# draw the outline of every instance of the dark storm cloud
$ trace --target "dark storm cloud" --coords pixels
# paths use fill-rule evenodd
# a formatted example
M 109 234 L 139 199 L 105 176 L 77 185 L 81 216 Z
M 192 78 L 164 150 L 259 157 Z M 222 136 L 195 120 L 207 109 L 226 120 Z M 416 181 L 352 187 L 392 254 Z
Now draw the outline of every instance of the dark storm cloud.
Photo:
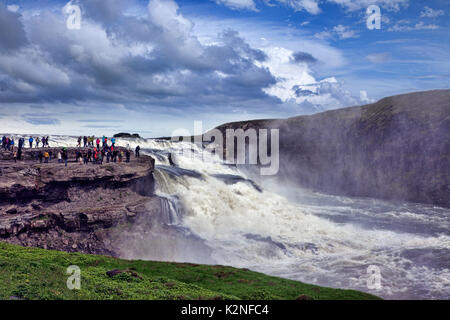
M 11 50 L 18 49 L 23 46 L 27 43 L 26 33 L 25 32 L 21 21 L 20 20 L 20 16 L 18 13 L 10 12 L 4 4 L 0 2 L 0 51 L 6 51 Z
M 135 1 L 129 0 L 87 0 L 79 2 L 83 13 L 82 28 L 78 30 L 67 30 L 65 16 L 44 9 L 37 15 L 28 15 L 22 26 L 20 16 L 9 12 L 0 3 L 0 13 L 7 17 L 9 28 L 18 32 L 19 40 L 12 41 L 7 37 L 3 39 L 0 28 L 0 47 L 14 48 L 14 52 L 0 53 L 0 101 L 5 102 L 36 103 L 69 103 L 81 105 L 85 103 L 98 103 L 96 109 L 107 109 L 108 103 L 121 103 L 130 109 L 153 110 L 167 108 L 190 110 L 204 110 L 220 108 L 224 111 L 237 103 L 243 108 L 271 108 L 280 101 L 262 91 L 277 81 L 267 68 L 255 66 L 255 61 L 264 62 L 268 57 L 261 50 L 253 48 L 235 31 L 227 30 L 219 35 L 217 43 L 207 46 L 200 43 L 190 30 L 190 22 L 173 10 L 171 1 L 153 0 L 156 4 L 163 7 L 164 15 L 155 12 L 137 17 L 124 14 L 125 10 Z M 44 123 L 46 118 L 27 117 L 29 123 Z M 48 118 L 47 123 L 58 119 Z
M 314 63 L 318 61 L 317 59 L 310 54 L 305 52 L 297 52 L 293 54 L 293 57 L 295 62 L 299 62 Z

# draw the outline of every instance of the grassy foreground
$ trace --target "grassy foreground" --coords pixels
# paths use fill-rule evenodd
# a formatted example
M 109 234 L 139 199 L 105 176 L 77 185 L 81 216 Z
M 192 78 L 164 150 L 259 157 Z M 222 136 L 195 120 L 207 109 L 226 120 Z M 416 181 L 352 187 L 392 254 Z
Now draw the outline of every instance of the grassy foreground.
M 156 299 L 160 300 L 185 299 L 253 299 L 257 300 L 278 299 L 377 299 L 377 297 L 357 291 L 326 288 L 269 276 L 244 269 L 236 269 L 231 267 L 145 261 L 130 261 L 102 256 L 63 252 L 17 246 L 0 242 L 0 300 L 15 299 L 124 299 Z M 69 265 L 78 265 L 81 270 L 81 290 L 69 290 L 66 285 L 68 277 L 66 270 Z M 115 269 L 126 271 L 110 277 L 105 273 Z

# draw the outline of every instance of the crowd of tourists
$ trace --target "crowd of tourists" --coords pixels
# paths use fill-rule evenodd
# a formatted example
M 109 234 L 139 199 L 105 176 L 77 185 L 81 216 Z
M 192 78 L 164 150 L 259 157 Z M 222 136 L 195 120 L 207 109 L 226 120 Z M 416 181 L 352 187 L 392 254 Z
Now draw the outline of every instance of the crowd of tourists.
M 121 162 L 129 163 L 131 158 L 132 151 L 129 145 L 124 150 L 116 147 L 116 138 L 108 139 L 105 135 L 101 138 L 90 137 L 86 136 L 82 137 L 77 138 L 77 149 L 75 152 L 75 161 L 80 164 L 84 164 L 123 163 Z M 48 163 L 56 158 L 59 163 L 63 163 L 67 166 L 69 159 L 69 150 L 65 147 L 58 150 L 55 155 L 51 149 L 47 150 L 45 149 L 41 150 L 31 151 L 31 158 L 35 161 L 42 163 Z M 13 154 L 13 161 L 22 160 L 23 149 L 25 145 L 25 140 L 23 137 L 19 138 L 17 146 L 15 146 L 15 142 L 13 137 L 2 136 L 2 147 L 5 151 L 9 151 Z M 42 142 L 42 148 L 49 148 L 49 136 L 40 138 L 38 137 L 28 139 L 29 144 L 29 148 L 33 148 L 33 143 L 37 149 Z M 135 157 L 140 157 L 140 145 L 135 148 Z

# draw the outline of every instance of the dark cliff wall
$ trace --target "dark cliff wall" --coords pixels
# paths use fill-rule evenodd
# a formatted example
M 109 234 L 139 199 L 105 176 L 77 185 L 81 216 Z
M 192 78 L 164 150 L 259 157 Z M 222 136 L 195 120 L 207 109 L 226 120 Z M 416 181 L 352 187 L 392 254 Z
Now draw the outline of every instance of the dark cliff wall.
M 226 124 L 218 127 L 222 131 L 228 128 L 280 128 L 280 171 L 278 175 L 279 179 L 288 179 L 303 186 L 327 193 L 352 196 L 362 196 L 427 203 L 450 207 L 450 90 L 435 90 L 388 97 L 373 104 L 330 111 L 314 115 L 275 120 L 259 120 Z

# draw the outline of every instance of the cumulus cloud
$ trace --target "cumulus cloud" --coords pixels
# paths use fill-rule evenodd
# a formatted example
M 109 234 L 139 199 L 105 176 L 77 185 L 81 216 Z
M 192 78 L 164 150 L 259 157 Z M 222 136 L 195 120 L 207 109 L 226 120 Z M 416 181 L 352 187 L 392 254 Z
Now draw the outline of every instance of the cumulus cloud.
M 126 103 L 128 108 L 139 108 L 143 105 L 163 105 L 176 108 L 195 106 L 213 108 L 219 100 L 224 104 L 240 101 L 244 106 L 249 100 L 269 98 L 263 90 L 277 81 L 266 68 L 257 66 L 255 62 L 264 61 L 266 57 L 264 52 L 249 45 L 236 31 L 226 30 L 217 35 L 217 43 L 213 45 L 202 45 L 192 31 L 193 23 L 181 14 L 177 4 L 170 0 L 150 0 L 148 6 L 148 16 L 132 16 L 124 14 L 121 1 L 113 0 L 90 0 L 83 2 L 83 22 L 81 30 L 67 30 L 64 17 L 48 10 L 42 10 L 38 15 L 29 15 L 23 27 L 19 20 L 20 16 L 8 11 L 3 7 L 1 12 L 16 29 L 25 30 L 31 44 L 17 51 L 18 44 L 2 39 L 2 45 L 17 49 L 13 52 L 1 53 L 0 72 L 5 76 L 0 79 L 0 84 L 5 90 L 0 91 L 0 99 L 5 102 L 23 102 L 62 101 L 78 103 L 85 101 L 100 101 L 104 103 Z M 110 4 L 118 11 L 105 9 Z M 21 46 L 27 44 L 22 41 Z
M 360 100 L 362 103 L 366 103 L 367 104 L 375 102 L 375 100 L 374 99 L 370 99 L 366 90 L 360 90 Z
M 310 113 L 347 106 L 358 104 L 360 101 L 352 96 L 349 91 L 344 89 L 343 84 L 333 77 L 318 80 L 312 75 L 311 71 L 306 63 L 302 63 L 292 64 L 292 59 L 295 53 L 287 49 L 279 47 L 271 47 L 266 49 L 268 59 L 261 64 L 266 66 L 278 80 L 275 84 L 265 89 L 268 94 L 276 97 L 283 101 L 286 105 L 295 106 L 300 112 Z

